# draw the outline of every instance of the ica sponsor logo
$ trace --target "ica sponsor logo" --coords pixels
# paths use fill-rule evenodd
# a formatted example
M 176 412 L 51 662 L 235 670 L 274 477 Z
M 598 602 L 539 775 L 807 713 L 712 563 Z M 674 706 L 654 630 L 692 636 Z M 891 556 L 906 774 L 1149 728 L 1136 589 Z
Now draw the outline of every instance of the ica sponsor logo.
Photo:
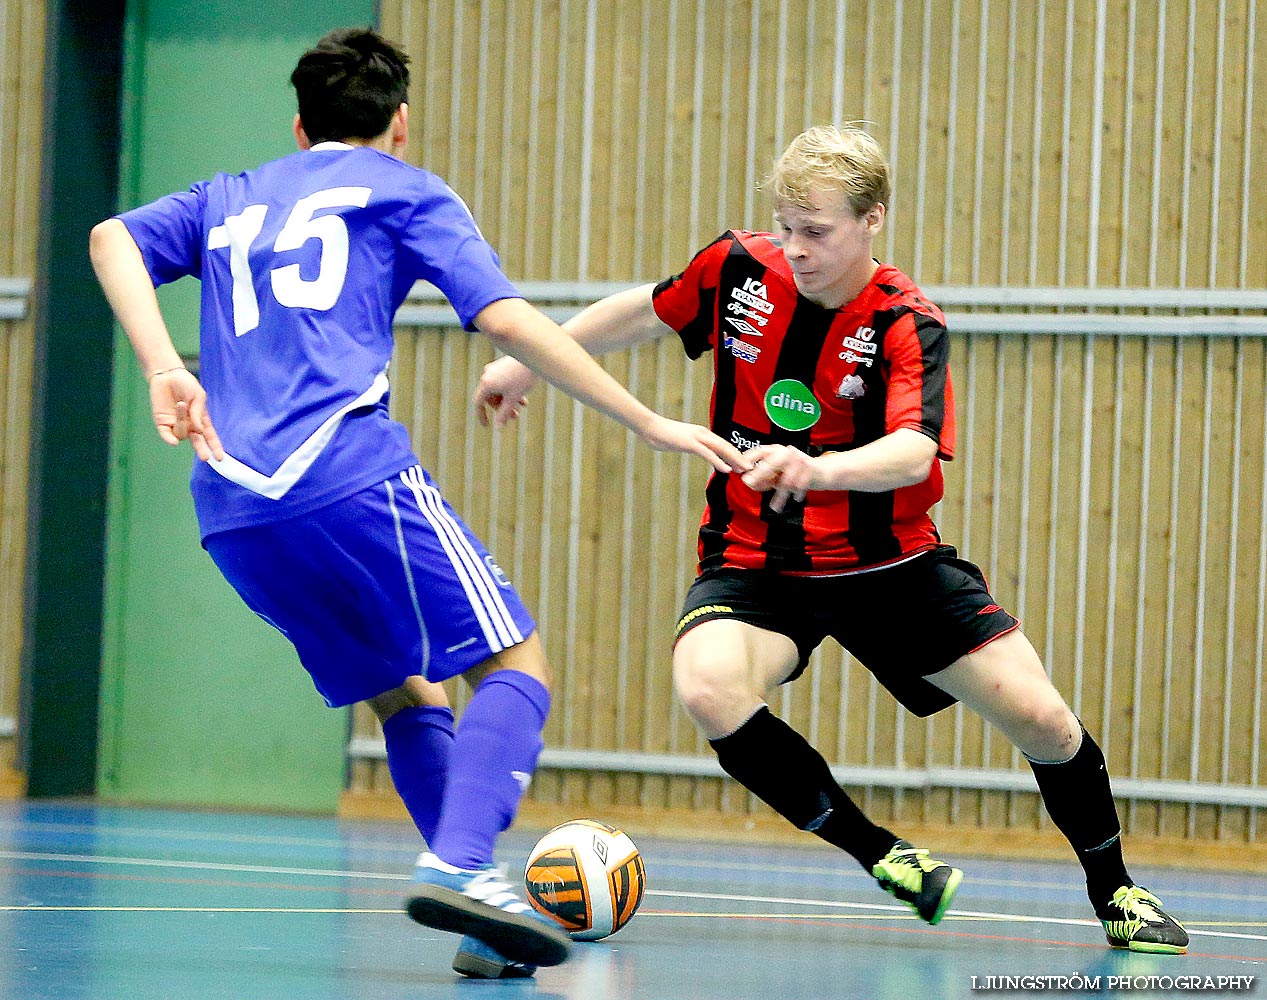
M 772 384 L 765 396 L 765 406 L 767 414 L 775 425 L 787 430 L 800 431 L 810 428 L 817 422 L 821 414 L 821 407 L 809 388 L 799 381 L 792 379 L 784 379 Z
M 750 277 L 745 279 L 742 288 L 731 288 L 731 299 L 768 317 L 774 310 L 774 304 L 768 301 L 768 293 L 765 284 Z
M 845 349 L 838 354 L 839 359 L 850 363 L 863 365 L 869 368 L 872 364 L 872 358 L 877 352 L 877 345 L 873 341 L 875 329 L 863 326 L 856 329 L 853 335 L 846 335 L 843 339 L 841 346 Z

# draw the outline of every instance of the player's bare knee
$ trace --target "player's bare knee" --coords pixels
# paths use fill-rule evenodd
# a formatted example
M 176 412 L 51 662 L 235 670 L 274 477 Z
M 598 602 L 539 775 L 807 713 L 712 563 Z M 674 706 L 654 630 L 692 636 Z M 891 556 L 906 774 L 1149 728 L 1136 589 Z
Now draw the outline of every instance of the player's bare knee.
M 1019 748 L 1029 758 L 1040 761 L 1058 761 L 1068 759 L 1077 752 L 1081 736 L 1081 725 L 1060 696 L 1053 692 L 1054 697 L 1036 698 L 1026 706 L 1017 722 L 1016 742 Z
M 751 703 L 754 697 L 742 675 L 732 664 L 724 664 L 710 659 L 693 658 L 677 660 L 674 665 L 674 682 L 677 695 L 688 713 L 705 731 L 710 738 L 732 731 L 751 711 Z

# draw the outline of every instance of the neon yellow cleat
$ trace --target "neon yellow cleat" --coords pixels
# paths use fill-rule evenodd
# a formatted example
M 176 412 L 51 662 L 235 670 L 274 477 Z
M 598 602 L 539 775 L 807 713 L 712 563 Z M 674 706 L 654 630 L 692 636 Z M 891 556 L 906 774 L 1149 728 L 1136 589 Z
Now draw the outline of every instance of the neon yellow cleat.
M 1109 945 L 1138 952 L 1162 954 L 1185 954 L 1189 941 L 1188 934 L 1181 924 L 1166 913 L 1157 897 L 1140 886 L 1121 886 L 1114 894 L 1111 902 L 1097 913 L 1103 924 Z
M 927 850 L 917 848 L 900 838 L 884 857 L 872 868 L 872 873 L 884 889 L 899 900 L 908 904 L 920 917 L 931 925 L 936 925 L 944 916 L 963 877 L 963 871 L 930 857 Z

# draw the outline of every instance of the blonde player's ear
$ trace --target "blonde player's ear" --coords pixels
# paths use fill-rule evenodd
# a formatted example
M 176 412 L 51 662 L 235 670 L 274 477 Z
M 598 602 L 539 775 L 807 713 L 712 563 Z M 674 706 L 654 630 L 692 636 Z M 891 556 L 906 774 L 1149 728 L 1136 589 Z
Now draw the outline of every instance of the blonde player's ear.
M 300 116 L 297 112 L 293 121 L 292 130 L 298 146 L 299 150 L 307 150 L 311 148 L 311 143 L 303 127 Z
M 867 214 L 867 224 L 872 235 L 878 234 L 884 222 L 886 213 L 886 206 L 881 202 L 877 202 Z
M 408 133 L 408 103 L 402 103 L 393 115 L 390 126 L 392 150 L 394 153 L 403 149 L 407 143 Z

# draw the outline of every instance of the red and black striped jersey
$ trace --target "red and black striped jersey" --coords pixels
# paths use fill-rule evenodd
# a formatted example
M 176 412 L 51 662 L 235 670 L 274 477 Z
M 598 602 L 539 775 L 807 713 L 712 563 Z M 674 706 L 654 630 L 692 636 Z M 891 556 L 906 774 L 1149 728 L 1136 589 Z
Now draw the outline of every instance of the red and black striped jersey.
M 948 366 L 948 337 L 942 312 L 897 268 L 882 264 L 862 294 L 837 309 L 824 309 L 799 295 L 779 242 L 770 234 L 728 231 L 694 257 L 684 272 L 657 285 L 652 296 L 657 316 L 676 331 L 692 360 L 713 349 L 715 373 L 711 404 L 711 429 L 742 450 L 764 444 L 790 444 L 812 456 L 860 447 L 900 428 L 911 428 L 937 441 L 938 451 L 927 481 L 888 492 L 810 491 L 802 504 L 790 499 L 781 513 L 769 509 L 770 493 L 759 494 L 746 487 L 738 475 L 714 473 L 709 482 L 699 536 L 700 572 L 718 567 L 761 568 L 792 574 L 838 574 L 892 563 L 936 546 L 940 539 L 928 512 L 944 493 L 940 460 L 954 457 L 954 404 Z

